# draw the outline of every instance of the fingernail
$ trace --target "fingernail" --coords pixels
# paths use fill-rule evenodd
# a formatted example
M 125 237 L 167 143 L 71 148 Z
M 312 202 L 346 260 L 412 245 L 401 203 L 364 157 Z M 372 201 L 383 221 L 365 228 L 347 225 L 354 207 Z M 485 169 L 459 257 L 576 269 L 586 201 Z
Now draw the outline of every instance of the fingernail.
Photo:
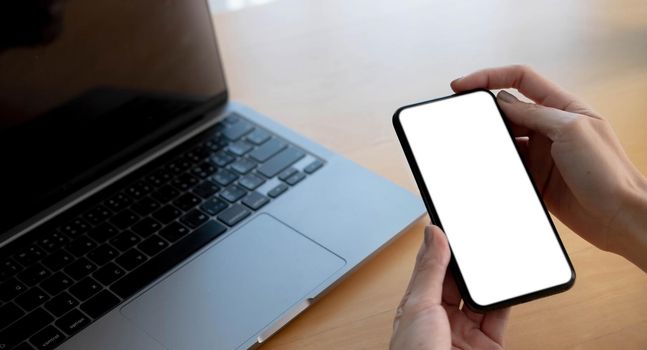
M 504 102 L 511 103 L 518 101 L 516 97 L 504 90 L 502 90 L 497 94 L 497 98 Z
M 461 77 L 455 79 L 450 83 L 452 84 L 456 83 L 463 79 L 462 75 Z
M 432 226 L 426 226 L 424 232 L 424 243 L 427 248 L 431 246 L 432 240 L 433 239 L 432 234 Z

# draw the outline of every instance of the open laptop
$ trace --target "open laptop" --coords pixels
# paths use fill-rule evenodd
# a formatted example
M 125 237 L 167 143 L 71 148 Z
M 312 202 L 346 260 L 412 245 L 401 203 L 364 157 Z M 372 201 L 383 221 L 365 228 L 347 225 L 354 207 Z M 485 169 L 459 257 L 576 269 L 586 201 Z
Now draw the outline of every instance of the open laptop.
M 0 349 L 245 349 L 259 345 L 425 212 L 418 197 L 244 106 L 229 101 L 208 7 L 205 0 L 162 1 L 74 0 L 21 0 L 3 4 L 0 18 L 0 314 Z

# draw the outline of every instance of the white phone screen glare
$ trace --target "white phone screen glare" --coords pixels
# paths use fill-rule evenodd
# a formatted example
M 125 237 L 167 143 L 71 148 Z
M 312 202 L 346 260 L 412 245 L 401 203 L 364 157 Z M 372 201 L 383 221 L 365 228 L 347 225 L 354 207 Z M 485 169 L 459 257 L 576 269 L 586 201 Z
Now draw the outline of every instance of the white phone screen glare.
M 571 268 L 555 234 L 491 95 L 483 90 L 468 94 L 407 108 L 400 112 L 399 119 L 429 194 L 445 232 L 470 295 L 477 304 L 484 306 L 567 283 L 572 277 Z

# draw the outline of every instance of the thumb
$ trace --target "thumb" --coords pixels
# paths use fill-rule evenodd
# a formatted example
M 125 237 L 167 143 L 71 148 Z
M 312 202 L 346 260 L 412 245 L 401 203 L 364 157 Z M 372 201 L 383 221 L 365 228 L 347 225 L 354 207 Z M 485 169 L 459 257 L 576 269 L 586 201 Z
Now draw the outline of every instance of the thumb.
M 538 104 L 522 102 L 514 96 L 503 89 L 497 95 L 497 101 L 508 119 L 513 123 L 544 135 L 550 139 L 555 141 L 559 134 L 559 131 L 565 126 L 581 116 L 576 114 L 558 109 L 544 106 Z
M 448 244 L 444 234 L 440 228 L 434 225 L 425 227 L 425 235 L 423 251 L 415 266 L 410 288 L 410 293 L 407 304 L 414 305 L 427 305 L 440 304 L 442 296 L 443 283 L 449 261 L 451 255 Z

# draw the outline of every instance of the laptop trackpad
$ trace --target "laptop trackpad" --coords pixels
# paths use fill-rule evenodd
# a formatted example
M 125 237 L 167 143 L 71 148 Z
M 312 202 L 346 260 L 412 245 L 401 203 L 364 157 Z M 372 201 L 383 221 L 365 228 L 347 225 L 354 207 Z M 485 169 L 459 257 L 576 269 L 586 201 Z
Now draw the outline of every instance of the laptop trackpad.
M 279 316 L 295 306 L 296 302 L 305 297 L 312 297 L 309 293 L 345 264 L 344 260 L 267 214 L 262 214 L 128 304 L 120 311 L 141 329 L 171 349 L 235 349 L 269 325 Z

